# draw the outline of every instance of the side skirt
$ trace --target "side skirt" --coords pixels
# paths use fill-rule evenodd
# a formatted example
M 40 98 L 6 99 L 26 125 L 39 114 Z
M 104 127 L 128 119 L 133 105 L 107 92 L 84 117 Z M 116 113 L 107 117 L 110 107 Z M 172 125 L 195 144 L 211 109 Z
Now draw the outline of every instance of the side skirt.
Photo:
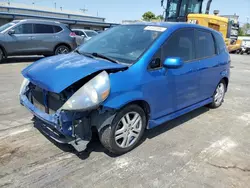
M 150 129 L 160 125 L 166 122 L 176 118 L 187 113 L 192 111 L 196 109 L 206 105 L 212 102 L 214 100 L 211 98 L 204 100 L 200 102 L 188 107 L 175 112 L 167 115 L 163 117 L 153 120 L 149 120 L 149 123 L 147 129 Z

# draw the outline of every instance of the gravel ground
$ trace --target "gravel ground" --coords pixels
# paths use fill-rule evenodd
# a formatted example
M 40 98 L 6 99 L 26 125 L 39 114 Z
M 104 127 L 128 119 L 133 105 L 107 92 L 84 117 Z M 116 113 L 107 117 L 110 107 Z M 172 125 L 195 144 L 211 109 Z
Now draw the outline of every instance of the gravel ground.
M 0 187 L 88 187 L 104 187 L 108 188 L 113 187 L 186 187 L 196 188 L 207 187 L 240 187 L 244 188 L 249 187 L 250 179 L 250 74 L 250 56 L 232 55 L 231 80 L 224 104 L 219 109 L 211 110 L 204 107 L 187 114 L 154 129 L 146 131 L 143 141 L 136 149 L 120 157 L 115 157 L 109 154 L 101 145 L 97 138 L 89 144 L 87 151 L 78 156 L 72 148 L 66 145 L 59 145 L 51 142 L 33 127 L 30 113 L 19 104 L 17 96 L 22 79 L 19 71 L 39 57 L 23 58 L 12 58 L 0 65 Z

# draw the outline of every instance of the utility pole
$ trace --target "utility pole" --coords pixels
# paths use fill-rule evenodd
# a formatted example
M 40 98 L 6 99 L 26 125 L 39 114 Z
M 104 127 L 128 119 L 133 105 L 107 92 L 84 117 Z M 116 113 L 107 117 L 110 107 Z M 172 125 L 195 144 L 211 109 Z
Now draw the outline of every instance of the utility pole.
M 83 9 L 80 9 L 80 11 L 82 11 L 84 13 L 89 10 L 85 8 L 85 5 Z
M 54 4 L 55 10 L 56 8 L 56 1 Z

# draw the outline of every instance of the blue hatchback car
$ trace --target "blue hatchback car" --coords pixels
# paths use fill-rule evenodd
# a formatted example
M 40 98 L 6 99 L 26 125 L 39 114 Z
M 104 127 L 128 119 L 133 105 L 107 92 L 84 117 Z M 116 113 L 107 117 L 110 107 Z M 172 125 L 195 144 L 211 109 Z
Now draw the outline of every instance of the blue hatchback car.
M 79 152 L 85 150 L 92 136 L 92 128 L 96 128 L 99 134 L 100 140 L 104 147 L 116 154 L 122 154 L 132 149 L 137 145 L 143 134 L 145 129 L 150 129 L 193 110 L 205 105 L 216 108 L 222 104 L 228 86 L 230 69 L 230 57 L 222 36 L 219 32 L 198 25 L 183 23 L 141 23 L 130 25 L 120 25 L 104 32 L 79 47 L 73 52 L 69 54 L 50 57 L 42 59 L 30 65 L 21 72 L 25 78 L 20 89 L 20 103 L 32 112 L 38 122 L 37 128 L 57 142 L 71 144 Z

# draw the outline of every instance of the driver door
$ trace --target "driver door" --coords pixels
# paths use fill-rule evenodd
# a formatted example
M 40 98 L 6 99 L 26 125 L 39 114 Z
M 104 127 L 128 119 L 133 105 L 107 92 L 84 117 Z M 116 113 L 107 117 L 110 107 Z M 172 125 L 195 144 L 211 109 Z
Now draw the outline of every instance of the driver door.
M 7 34 L 8 40 L 7 39 L 8 43 L 6 45 L 6 50 L 9 52 L 11 52 L 11 55 L 21 55 L 30 54 L 35 46 L 34 42 L 33 41 L 33 25 L 30 23 L 26 23 L 24 24 L 20 24 L 13 28 L 14 32 L 13 34 Z
M 194 29 L 182 29 L 175 32 L 169 37 L 165 43 L 161 48 L 161 55 L 159 56 L 161 59 L 161 64 L 163 64 L 164 60 L 169 57 L 179 57 L 183 60 L 184 64 L 182 67 L 175 69 L 168 69 L 161 67 L 154 68 L 150 68 L 148 72 L 150 77 L 154 81 L 151 85 L 148 92 L 151 104 L 155 104 L 153 108 L 154 110 L 152 116 L 153 119 L 156 119 L 183 109 L 200 101 L 201 100 L 200 93 L 200 72 L 198 71 L 199 61 L 195 59 L 195 50 Z

